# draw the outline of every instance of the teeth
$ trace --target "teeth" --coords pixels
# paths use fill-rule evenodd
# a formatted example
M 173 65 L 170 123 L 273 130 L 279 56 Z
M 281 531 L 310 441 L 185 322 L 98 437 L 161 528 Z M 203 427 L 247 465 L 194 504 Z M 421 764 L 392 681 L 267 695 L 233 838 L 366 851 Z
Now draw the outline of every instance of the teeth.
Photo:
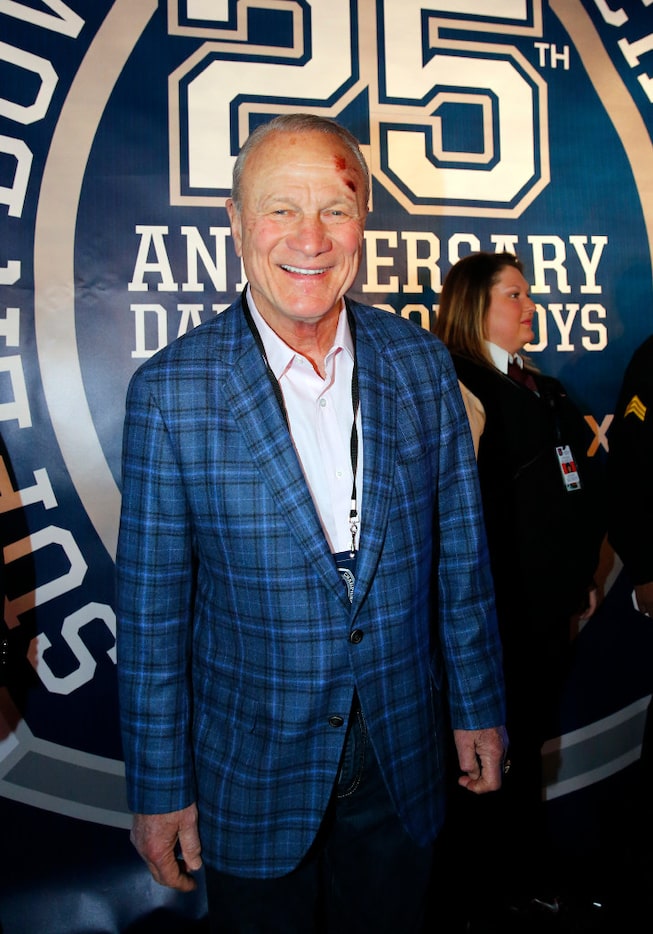
M 305 269 L 292 266 L 288 265 L 282 265 L 283 269 L 292 273 L 300 274 L 309 276 L 318 275 L 324 272 L 324 269 Z

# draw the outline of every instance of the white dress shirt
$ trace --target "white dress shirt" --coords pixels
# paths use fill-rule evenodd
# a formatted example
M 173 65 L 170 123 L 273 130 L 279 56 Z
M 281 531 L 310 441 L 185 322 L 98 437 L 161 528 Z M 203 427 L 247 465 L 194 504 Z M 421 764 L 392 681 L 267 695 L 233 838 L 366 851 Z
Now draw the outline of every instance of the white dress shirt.
M 324 366 L 326 375 L 324 379 L 316 372 L 311 362 L 284 342 L 264 320 L 249 291 L 247 296 L 253 319 L 261 337 L 269 365 L 281 388 L 290 427 L 291 437 L 326 538 L 333 554 L 349 550 L 352 542 L 349 520 L 353 482 L 350 443 L 353 414 L 351 385 L 354 359 L 354 347 L 343 300 L 333 345 L 326 355 Z M 357 419 L 358 435 L 357 500 L 359 517 L 361 512 L 363 464 L 360 406 Z

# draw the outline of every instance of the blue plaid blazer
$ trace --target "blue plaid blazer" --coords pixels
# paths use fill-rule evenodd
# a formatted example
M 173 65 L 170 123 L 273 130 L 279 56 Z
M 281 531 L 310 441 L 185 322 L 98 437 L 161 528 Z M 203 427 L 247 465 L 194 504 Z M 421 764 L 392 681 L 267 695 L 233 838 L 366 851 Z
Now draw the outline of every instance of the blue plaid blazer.
M 364 451 L 363 512 L 355 594 L 351 606 L 331 556 L 285 424 L 238 299 L 229 309 L 166 347 L 137 371 L 128 391 L 123 458 L 123 503 L 118 553 L 118 667 L 122 725 L 130 807 L 141 813 L 163 813 L 198 802 L 204 859 L 211 867 L 237 875 L 268 877 L 287 873 L 297 865 L 315 837 L 333 787 L 346 733 L 333 717 L 346 721 L 356 686 L 380 766 L 405 828 L 421 844 L 434 839 L 442 821 L 446 683 L 450 724 L 468 730 L 504 723 L 501 659 L 473 452 L 457 382 L 447 351 L 432 334 L 390 313 L 354 303 Z M 364 634 L 356 645 L 348 637 L 354 627 Z

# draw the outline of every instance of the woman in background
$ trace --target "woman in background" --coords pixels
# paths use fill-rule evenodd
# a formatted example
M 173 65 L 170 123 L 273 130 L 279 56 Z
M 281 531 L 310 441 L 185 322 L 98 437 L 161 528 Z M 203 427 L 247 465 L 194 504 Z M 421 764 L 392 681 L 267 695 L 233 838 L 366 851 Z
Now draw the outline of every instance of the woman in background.
M 524 345 L 534 338 L 532 323 L 535 309 L 520 261 L 511 253 L 475 253 L 459 261 L 448 274 L 443 285 L 436 332 L 452 353 L 474 439 L 504 656 L 510 765 L 502 790 L 485 802 L 461 795 L 456 821 L 486 821 L 495 828 L 485 839 L 502 841 L 500 851 L 490 854 L 496 873 L 487 891 L 475 890 L 482 905 L 500 898 L 511 911 L 559 911 L 560 880 L 546 840 L 542 799 L 541 745 L 556 733 L 560 690 L 569 662 L 572 617 L 588 619 L 597 604 L 593 576 L 603 535 L 598 468 L 586 455 L 593 433 L 558 381 L 538 373 L 519 355 Z M 453 840 L 461 839 L 460 828 L 452 833 Z

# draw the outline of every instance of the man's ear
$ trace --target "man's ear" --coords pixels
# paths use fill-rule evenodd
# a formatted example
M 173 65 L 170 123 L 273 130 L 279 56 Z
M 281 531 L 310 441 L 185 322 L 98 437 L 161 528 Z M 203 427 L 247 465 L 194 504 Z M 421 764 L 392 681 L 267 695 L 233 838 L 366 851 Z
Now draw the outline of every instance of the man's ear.
M 231 226 L 232 238 L 234 242 L 235 250 L 237 256 L 242 258 L 242 227 L 240 214 L 234 203 L 232 198 L 228 198 L 225 203 L 226 208 Z

